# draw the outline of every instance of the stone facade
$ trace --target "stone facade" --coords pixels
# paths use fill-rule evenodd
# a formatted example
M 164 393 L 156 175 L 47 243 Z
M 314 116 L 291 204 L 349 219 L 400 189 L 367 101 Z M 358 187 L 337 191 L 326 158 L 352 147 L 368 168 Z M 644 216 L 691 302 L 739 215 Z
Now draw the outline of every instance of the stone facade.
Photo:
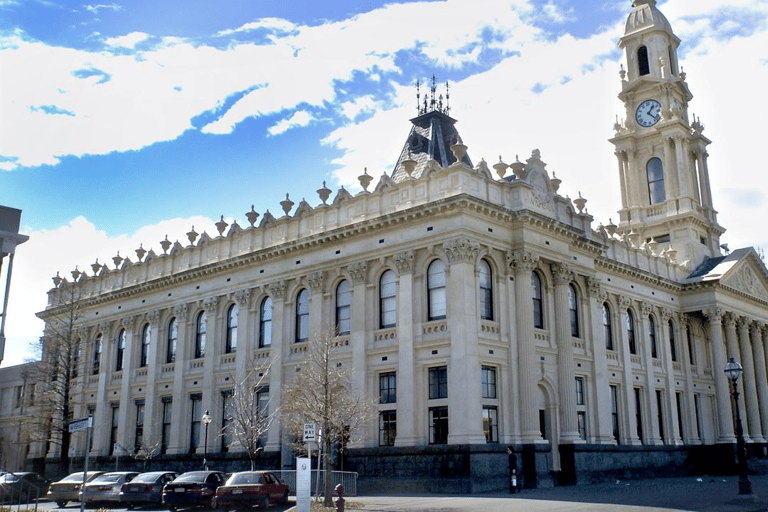
M 587 481 L 614 474 L 632 475 L 663 467 L 682 472 L 703 449 L 718 455 L 735 441 L 729 391 L 723 368 L 730 355 L 743 363 L 743 421 L 748 441 L 761 453 L 768 434 L 768 389 L 765 360 L 768 337 L 768 272 L 751 247 L 722 255 L 711 194 L 702 126 L 686 112 L 691 95 L 677 61 L 678 40 L 653 0 L 636 0 L 620 45 L 628 54 L 620 97 L 627 105 L 628 121 L 617 125 L 614 140 L 621 178 L 620 224 L 594 227 L 583 197 L 572 200 L 557 193 L 561 181 L 549 174 L 537 150 L 524 162 L 473 165 L 449 115 L 438 106 L 420 111 L 394 171 L 369 188 L 371 176 L 361 175 L 362 192 L 319 190 L 320 203 L 283 201 L 284 216 L 247 212 L 249 227 L 219 221 L 217 236 L 188 232 L 188 243 L 162 241 L 163 253 L 139 250 L 136 261 L 116 257 L 112 268 L 95 264 L 93 276 L 75 272 L 72 280 L 57 279 L 42 317 L 49 323 L 63 311 L 74 287 L 79 298 L 80 371 L 74 381 L 76 417 L 94 415 L 93 457 L 108 457 L 115 443 L 133 448 L 140 428 L 142 438 L 162 441 L 164 464 L 187 464 L 204 453 L 231 466 L 237 457 L 236 445 L 222 456 L 222 437 L 213 434 L 204 448 L 198 416 L 208 410 L 216 433 L 223 425 L 226 393 L 258 362 L 273 361 L 263 390 L 273 408 L 281 403 L 281 387 L 305 358 L 306 337 L 338 328 L 344 365 L 353 368 L 354 389 L 377 402 L 378 418 L 345 453 L 346 466 L 386 483 L 401 479 L 420 489 L 446 488 L 435 481 L 451 477 L 468 492 L 506 488 L 507 446 L 516 448 L 522 482 L 530 486 Z M 277 420 L 265 440 L 266 459 L 290 468 L 292 463 Z M 55 444 L 47 454 L 41 445 L 36 457 L 56 460 Z M 84 439 L 74 438 L 76 458 L 84 456 Z

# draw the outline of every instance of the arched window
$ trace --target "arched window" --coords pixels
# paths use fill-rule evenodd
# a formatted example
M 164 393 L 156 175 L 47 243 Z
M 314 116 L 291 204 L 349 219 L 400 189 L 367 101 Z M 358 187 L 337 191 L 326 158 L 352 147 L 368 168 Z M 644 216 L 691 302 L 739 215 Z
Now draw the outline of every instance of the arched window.
M 612 317 L 610 308 L 607 302 L 603 304 L 603 325 L 604 331 L 605 345 L 607 350 L 614 350 L 613 336 L 612 327 Z
M 428 321 L 445 319 L 447 311 L 445 266 L 442 260 L 436 259 L 428 267 L 427 285 L 428 289 Z
M 206 348 L 207 326 L 207 313 L 203 311 L 198 314 L 196 324 L 195 351 L 194 358 L 200 358 L 204 357 Z
M 151 327 L 149 323 L 146 323 L 142 331 L 142 336 L 141 351 L 139 365 L 141 367 L 146 367 L 148 363 L 149 350 L 151 341 Z
M 169 321 L 168 330 L 167 340 L 166 363 L 174 363 L 175 361 L 177 343 L 178 335 L 178 319 L 174 317 Z
M 259 311 L 259 348 L 266 347 L 271 345 L 272 309 L 272 301 L 271 297 L 266 297 L 261 303 Z
M 536 272 L 532 272 L 531 277 L 531 282 L 532 290 L 531 290 L 533 305 L 533 313 L 534 327 L 536 328 L 543 329 L 544 325 L 542 291 L 542 285 L 540 277 Z
M 102 336 L 103 335 L 99 334 L 96 339 L 94 343 L 94 348 L 92 366 L 92 375 L 96 375 L 99 374 L 100 368 L 100 361 L 102 349 Z
M 650 68 L 649 64 L 648 51 L 646 46 L 640 46 L 637 51 L 638 67 L 638 71 L 640 76 L 646 75 L 650 73 Z
M 668 323 L 669 335 L 669 341 L 672 361 L 677 362 L 678 360 L 676 342 L 674 332 L 674 324 L 670 319 Z
M 579 337 L 580 335 L 579 315 L 578 304 L 578 297 L 576 289 L 573 284 L 569 284 L 568 289 L 569 319 L 570 317 L 571 335 L 573 337 Z
M 396 292 L 395 273 L 391 270 L 386 270 L 381 276 L 379 284 L 380 318 L 380 328 L 391 328 L 396 326 Z
M 118 334 L 116 355 L 115 366 L 115 371 L 121 371 L 123 368 L 123 364 L 126 342 L 126 332 L 124 328 Z
M 479 276 L 480 310 L 480 318 L 486 320 L 493 320 L 493 298 L 492 275 L 491 267 L 485 259 L 481 259 L 479 263 L 478 272 Z
M 628 345 L 630 354 L 637 354 L 637 350 L 635 336 L 635 326 L 634 317 L 632 311 L 628 309 L 626 316 L 626 326 Z
M 295 342 L 303 342 L 309 340 L 309 293 L 306 289 L 302 289 L 297 296 L 296 307 L 296 313 Z
M 651 346 L 651 354 L 653 358 L 657 358 L 658 356 L 656 337 L 656 329 L 654 317 L 651 315 L 649 315 L 649 339 Z
M 227 315 L 226 340 L 225 353 L 235 353 L 237 349 L 238 319 L 238 308 L 237 304 L 234 304 L 229 307 Z
M 351 300 L 350 285 L 348 280 L 343 280 L 338 285 L 336 289 L 336 329 L 338 335 L 348 335 L 351 329 L 350 318 L 350 310 Z
M 646 169 L 648 182 L 650 204 L 657 204 L 665 201 L 665 192 L 664 177 L 663 164 L 660 158 L 654 157 L 648 161 Z

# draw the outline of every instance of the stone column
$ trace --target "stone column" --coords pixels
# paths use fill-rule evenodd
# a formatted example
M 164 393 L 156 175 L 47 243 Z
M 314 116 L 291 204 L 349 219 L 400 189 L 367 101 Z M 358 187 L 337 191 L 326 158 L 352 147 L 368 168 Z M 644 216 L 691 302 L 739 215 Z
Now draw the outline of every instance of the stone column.
M 684 317 L 681 320 L 681 325 L 677 332 L 682 336 L 685 335 L 685 339 L 681 337 L 678 343 L 680 347 L 678 359 L 681 366 L 684 370 L 685 380 L 685 396 L 687 407 L 688 426 L 686 444 L 702 444 L 704 440 L 699 437 L 696 427 L 698 420 L 695 403 L 692 371 L 691 366 L 692 357 L 689 350 L 693 348 L 688 345 L 687 335 L 691 320 Z
M 725 329 L 728 357 L 733 357 L 737 362 L 742 363 L 742 356 L 740 352 L 738 335 L 736 327 L 738 317 L 731 313 L 727 313 L 725 317 Z M 742 403 L 740 407 L 740 415 L 745 442 L 749 441 L 750 432 L 747 420 L 747 407 L 745 399 L 746 393 L 744 386 L 744 381 L 743 376 L 738 383 L 742 390 L 741 397 Z M 714 371 L 722 373 L 724 369 L 724 365 Z M 729 385 L 729 394 L 730 392 L 730 383 Z
M 238 306 L 237 319 L 237 345 L 235 353 L 235 381 L 233 385 L 241 383 L 247 378 L 254 348 L 254 331 L 252 319 L 254 318 L 252 294 L 251 288 L 236 291 L 234 295 L 235 302 Z
M 506 436 L 501 438 L 501 442 L 509 444 L 516 444 L 521 442 L 520 401 L 519 381 L 517 380 L 518 344 L 518 331 L 516 321 L 516 308 L 514 271 L 511 267 L 513 253 L 509 251 L 505 254 L 506 263 L 505 272 L 499 274 L 504 283 L 500 288 L 501 294 L 499 305 L 500 315 L 501 341 L 509 340 L 509 346 L 507 357 L 507 368 L 502 370 L 501 378 L 499 381 L 502 401 L 501 410 L 503 422 L 500 426 Z
M 269 286 L 269 292 L 272 298 L 272 327 L 269 356 L 271 365 L 268 376 L 271 414 L 282 402 L 282 386 L 284 382 L 284 363 L 287 359 L 294 339 L 290 312 L 286 306 L 285 299 L 287 285 L 285 281 L 279 281 Z M 281 445 L 281 424 L 279 414 L 277 414 L 270 425 L 265 450 L 270 451 L 280 450 Z M 290 465 L 291 461 L 281 460 L 282 467 Z
M 650 322 L 649 317 L 653 310 L 653 306 L 647 302 L 642 302 L 640 306 L 641 311 L 639 324 L 640 328 L 640 332 L 636 334 L 636 343 L 639 344 L 645 364 L 644 383 L 648 416 L 649 416 L 645 424 L 650 425 L 649 435 L 646 444 L 660 445 L 663 444 L 659 427 L 658 415 L 662 414 L 663 421 L 667 419 L 663 413 L 663 411 L 659 411 L 656 396 L 656 381 L 654 375 L 654 360 L 652 353 L 650 339 Z M 658 344 L 659 340 L 657 335 L 657 356 L 658 354 Z
M 309 285 L 310 289 L 309 305 L 310 309 L 310 329 L 309 337 L 332 335 L 335 331 L 333 323 L 333 315 L 323 315 L 324 297 L 325 299 L 324 291 L 327 274 L 325 271 L 318 271 L 307 276 L 307 281 Z
M 410 250 L 395 254 L 394 261 L 398 272 L 397 293 L 397 317 L 396 324 L 398 344 L 398 367 L 396 377 L 398 389 L 420 390 L 416 383 L 417 369 L 415 365 L 414 342 L 415 330 L 421 327 L 421 322 L 414 317 L 414 296 L 417 292 L 414 288 L 413 270 L 414 258 L 414 251 Z M 422 443 L 417 437 L 415 420 L 416 414 L 416 398 L 415 393 L 397 393 L 397 435 L 395 441 L 395 446 L 414 446 Z M 425 410 L 419 416 L 426 414 Z
M 187 452 L 188 430 L 184 415 L 189 409 L 189 398 L 185 391 L 184 379 L 186 374 L 186 369 L 189 360 L 194 351 L 194 328 L 192 336 L 189 335 L 189 309 L 188 304 L 180 304 L 174 307 L 173 315 L 178 319 L 178 332 L 176 354 L 174 365 L 174 377 L 171 412 L 171 436 L 167 449 L 167 454 L 178 454 Z
M 120 409 L 118 415 L 119 426 L 116 441 L 127 451 L 131 451 L 133 447 L 132 437 L 134 433 L 131 427 L 135 425 L 135 410 L 134 403 L 131 399 L 131 385 L 136 363 L 135 349 L 137 342 L 141 343 L 141 337 L 139 333 L 137 336 L 137 325 L 138 316 L 132 315 L 121 320 L 121 328 L 124 328 L 126 332 L 126 343 L 123 355 L 123 360 L 120 395 Z
M 750 342 L 750 334 L 749 330 L 751 321 L 746 317 L 740 317 L 738 321 L 738 327 L 743 369 L 742 378 L 744 394 L 743 395 L 749 429 L 749 435 L 753 442 L 757 443 L 761 443 L 765 442 L 762 432 L 758 400 L 755 367 L 753 359 L 753 351 Z
M 718 308 L 712 308 L 703 312 L 708 317 L 712 345 L 713 361 L 713 371 L 716 391 L 717 415 L 719 437 L 716 442 L 731 444 L 735 442 L 735 438 L 733 426 L 733 415 L 731 407 L 731 398 L 728 380 L 724 373 L 725 366 L 727 361 L 722 327 L 723 311 Z
M 204 306 L 206 313 L 206 342 L 204 358 L 201 412 L 208 411 L 212 418 L 212 422 L 209 426 L 208 445 L 208 453 L 219 451 L 214 448 L 218 428 L 221 424 L 221 418 L 219 410 L 219 394 L 216 389 L 213 369 L 218 366 L 218 360 L 223 344 L 222 332 L 220 326 L 226 325 L 223 321 L 219 297 L 211 297 L 204 300 Z M 201 423 L 197 453 L 205 453 L 205 426 Z
M 618 167 L 620 182 L 621 199 L 622 205 L 622 209 L 627 209 L 629 205 L 627 195 L 627 176 L 626 178 L 627 169 L 625 153 L 622 151 L 617 150 L 615 153 L 618 163 Z
M 477 335 L 479 329 L 476 263 L 479 247 L 477 243 L 466 238 L 458 238 L 442 244 L 449 263 L 447 279 L 447 323 L 451 341 L 450 364 L 448 374 L 449 431 L 448 444 L 479 444 L 487 442 L 482 428 L 481 379 Z
M 550 265 L 555 285 L 554 289 L 555 309 L 555 333 L 558 352 L 558 382 L 560 426 L 562 430 L 559 436 L 560 443 L 577 443 L 582 442 L 578 430 L 575 391 L 575 366 L 570 324 L 568 287 L 573 278 L 573 273 L 568 265 L 560 263 Z
M 668 444 L 678 445 L 684 443 L 680 437 L 680 433 L 683 429 L 679 423 L 677 409 L 676 382 L 674 372 L 674 367 L 671 357 L 670 335 L 669 328 L 669 321 L 675 313 L 667 307 L 661 310 L 661 323 L 657 340 L 658 351 L 666 374 L 666 393 L 668 406 L 666 416 L 668 420 L 667 423 L 671 427 L 671 431 L 668 436 Z M 677 347 L 678 358 L 684 353 Z M 690 434 L 684 434 L 684 437 L 690 438 Z M 681 404 L 681 416 L 683 416 L 682 408 L 684 404 Z M 677 342 L 677 333 L 675 333 L 675 341 Z M 676 318 L 678 325 L 681 319 Z
M 162 344 L 163 338 L 160 326 L 161 315 L 160 310 L 154 310 L 147 313 L 147 318 L 150 328 L 150 343 L 147 364 L 147 381 L 145 397 L 144 424 L 144 441 L 147 447 L 152 447 L 161 440 L 161 419 L 159 414 L 158 393 L 156 382 L 162 370 L 162 365 L 165 361 L 162 357 Z
M 765 326 L 758 322 L 751 323 L 751 339 L 753 352 L 755 373 L 756 379 L 760 418 L 761 431 L 764 438 L 768 433 L 768 379 L 766 379 L 766 365 L 765 354 L 763 348 L 763 343 L 762 332 Z
M 592 423 L 596 426 L 594 437 L 598 444 L 616 445 L 613 435 L 611 417 L 611 400 L 609 374 L 607 366 L 607 356 L 606 341 L 604 337 L 603 322 L 603 304 L 607 301 L 608 296 L 597 278 L 589 277 L 587 280 L 589 297 L 587 316 L 590 320 L 592 328 L 592 345 L 591 350 L 593 355 L 592 372 L 594 376 L 593 391 L 595 398 L 591 408 L 593 419 Z
M 367 312 L 375 307 L 367 302 L 366 286 L 368 281 L 368 272 L 367 263 L 363 261 L 349 265 L 348 270 L 353 284 L 351 296 L 350 343 L 352 350 L 352 390 L 360 396 L 361 400 L 368 400 L 370 395 L 367 391 L 367 378 L 368 373 L 366 353 L 366 346 L 368 342 L 367 332 L 373 333 L 373 329 L 367 329 L 366 321 L 368 317 Z
M 542 440 L 538 422 L 538 413 L 536 406 L 538 376 L 536 374 L 537 363 L 536 359 L 536 341 L 534 336 L 533 305 L 531 294 L 531 273 L 538 263 L 539 257 L 526 251 L 518 251 L 512 257 L 512 261 L 515 271 L 515 285 L 516 321 L 518 336 L 518 366 L 522 435 L 520 440 L 524 443 L 532 443 Z

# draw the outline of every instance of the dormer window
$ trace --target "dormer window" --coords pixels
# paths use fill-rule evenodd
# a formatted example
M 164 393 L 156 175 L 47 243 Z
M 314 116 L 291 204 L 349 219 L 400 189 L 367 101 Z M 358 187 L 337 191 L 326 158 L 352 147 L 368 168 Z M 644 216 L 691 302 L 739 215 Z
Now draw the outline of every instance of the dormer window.
M 650 73 L 650 68 L 649 64 L 648 51 L 646 46 L 642 46 L 637 49 L 638 71 L 640 76 L 647 75 Z

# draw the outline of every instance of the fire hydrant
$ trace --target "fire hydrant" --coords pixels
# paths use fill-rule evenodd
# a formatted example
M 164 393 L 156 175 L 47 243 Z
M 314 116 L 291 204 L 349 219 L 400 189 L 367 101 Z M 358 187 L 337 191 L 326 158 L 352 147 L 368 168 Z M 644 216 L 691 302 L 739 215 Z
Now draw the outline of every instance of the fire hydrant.
M 345 508 L 345 499 L 343 498 L 344 488 L 343 484 L 336 484 L 335 491 L 339 496 L 336 501 L 336 512 L 344 512 Z

